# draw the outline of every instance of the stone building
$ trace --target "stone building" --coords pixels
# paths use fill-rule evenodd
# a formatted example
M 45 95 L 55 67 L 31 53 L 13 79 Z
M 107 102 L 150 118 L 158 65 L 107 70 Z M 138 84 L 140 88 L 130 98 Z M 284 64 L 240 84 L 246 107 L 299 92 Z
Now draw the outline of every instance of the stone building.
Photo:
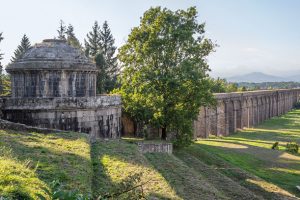
M 22 58 L 11 64 L 5 70 L 11 74 L 12 90 L 12 95 L 2 99 L 2 106 L 3 118 L 11 121 L 39 127 L 75 131 L 87 133 L 93 138 L 116 138 L 120 136 L 121 128 L 121 100 L 120 96 L 106 95 L 96 95 L 96 80 L 97 70 L 95 64 L 88 59 L 80 50 L 72 47 L 63 40 L 49 39 L 35 45 L 24 54 Z

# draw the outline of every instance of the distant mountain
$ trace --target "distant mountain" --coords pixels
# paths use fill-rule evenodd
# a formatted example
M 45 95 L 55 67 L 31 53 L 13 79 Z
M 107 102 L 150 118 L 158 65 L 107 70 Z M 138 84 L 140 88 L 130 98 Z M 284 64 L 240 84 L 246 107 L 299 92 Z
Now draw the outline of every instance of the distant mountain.
M 247 74 L 238 76 L 234 76 L 226 78 L 227 81 L 232 82 L 251 82 L 255 83 L 270 82 L 276 82 L 289 81 L 293 81 L 291 80 L 292 78 L 295 79 L 298 83 L 300 80 L 296 78 L 298 77 L 300 78 L 300 74 L 299 76 L 291 77 L 291 79 L 283 77 L 276 76 L 270 75 L 264 73 L 258 72 L 255 72 Z

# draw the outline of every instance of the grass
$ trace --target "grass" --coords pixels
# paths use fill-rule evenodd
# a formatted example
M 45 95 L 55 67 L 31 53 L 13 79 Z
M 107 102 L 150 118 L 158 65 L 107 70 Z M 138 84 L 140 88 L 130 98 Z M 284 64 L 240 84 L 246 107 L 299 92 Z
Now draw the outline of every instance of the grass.
M 243 130 L 227 137 L 215 137 L 199 140 L 187 148 L 176 150 L 173 154 L 153 153 L 141 154 L 137 148 L 137 143 L 144 140 L 133 138 L 125 138 L 121 140 L 98 141 L 90 144 L 86 135 L 79 133 L 60 133 L 46 134 L 0 130 L 0 195 L 14 199 L 51 199 L 51 193 L 50 183 L 54 180 L 58 180 L 64 184 L 67 190 L 77 189 L 84 194 L 91 194 L 95 197 L 106 194 L 134 174 L 141 174 L 141 183 L 145 183 L 143 187 L 143 192 L 148 199 L 199 199 L 207 200 L 216 199 L 241 199 L 258 200 L 268 199 L 272 200 L 293 199 L 300 195 L 295 186 L 300 184 L 300 154 L 290 154 L 285 151 L 286 142 L 294 141 L 300 144 L 300 110 L 295 110 L 285 115 L 269 120 L 254 128 Z M 272 150 L 271 146 L 278 140 L 280 146 L 280 150 Z M 121 196 L 117 199 L 126 199 L 127 195 Z M 156 140 L 151 142 L 161 142 Z
M 230 136 L 219 138 L 214 137 L 206 140 L 200 140 L 189 149 L 189 151 L 204 151 L 216 156 L 229 163 L 233 166 L 238 167 L 261 178 L 270 184 L 276 185 L 276 189 L 272 190 L 272 188 L 269 190 L 282 195 L 292 196 L 290 194 L 300 197 L 300 193 L 295 186 L 300 184 L 300 154 L 290 154 L 284 151 L 286 143 L 290 141 L 294 141 L 300 144 L 300 110 L 294 110 L 284 115 L 271 119 L 254 128 L 242 130 Z M 277 140 L 280 146 L 280 150 L 272 150 L 271 147 Z M 207 158 L 207 162 L 212 162 L 211 158 Z M 256 181 L 252 181 L 253 184 Z M 262 187 L 266 187 L 263 184 Z M 285 190 L 289 193 L 283 191 Z
M 20 194 L 31 197 L 30 199 L 35 199 L 38 194 L 43 195 L 46 199 L 50 199 L 45 192 L 49 191 L 49 184 L 55 180 L 59 180 L 64 185 L 65 189 L 71 190 L 76 189 L 83 193 L 91 193 L 91 187 L 92 171 L 90 157 L 90 148 L 88 140 L 84 135 L 77 133 L 59 133 L 47 134 L 23 132 L 18 132 L 6 130 L 0 130 L 0 153 L 1 157 L 0 174 L 1 178 L 0 187 L 0 195 L 9 197 Z M 9 154 L 5 152 L 10 152 Z
M 131 175 L 138 173 L 142 173 L 141 181 L 144 182 L 149 182 L 143 186 L 144 191 L 146 196 L 150 197 L 154 197 L 162 199 L 166 198 L 173 199 L 181 199 L 161 174 L 155 170 L 152 166 L 144 156 L 144 155 L 139 153 L 136 145 L 121 140 L 119 141 L 101 141 L 96 143 L 92 145 L 93 152 L 92 157 L 94 169 L 93 190 L 93 196 L 103 195 L 117 184 L 124 180 Z

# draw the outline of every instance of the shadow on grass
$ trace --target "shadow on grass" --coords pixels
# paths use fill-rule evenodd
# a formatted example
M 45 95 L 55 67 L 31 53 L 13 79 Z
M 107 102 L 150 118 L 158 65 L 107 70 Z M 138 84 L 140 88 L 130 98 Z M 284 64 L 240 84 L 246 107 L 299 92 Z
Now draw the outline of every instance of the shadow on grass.
M 5 133 L 1 132 L 0 137 L 1 141 L 0 146 L 5 146 L 11 148 L 14 156 L 18 159 L 23 161 L 30 160 L 30 167 L 32 170 L 36 170 L 38 177 L 49 185 L 54 180 L 58 180 L 65 185 L 65 189 L 72 190 L 76 188 L 82 193 L 87 194 L 91 193 L 91 163 L 89 159 L 89 154 L 85 157 L 81 155 L 83 150 L 87 152 L 86 146 L 88 146 L 88 142 L 81 141 L 84 146 L 76 147 L 75 145 L 79 143 L 74 143 L 75 147 L 71 147 L 75 140 L 80 139 L 77 134 L 77 138 L 74 136 L 67 136 L 65 132 L 60 138 L 60 133 L 54 134 L 47 134 L 47 138 L 42 134 L 38 133 L 20 132 L 16 133 L 12 132 Z M 55 144 L 55 139 L 62 139 L 62 142 L 70 142 L 70 148 L 63 149 L 59 147 L 59 145 Z
M 254 192 L 268 199 L 277 199 L 288 198 L 293 199 L 284 189 L 299 197 L 300 193 L 296 190 L 295 186 L 299 183 L 300 175 L 295 175 L 295 173 L 289 172 L 281 172 L 279 173 L 269 168 L 272 166 L 276 168 L 276 162 L 270 163 L 265 152 L 261 153 L 261 151 L 268 151 L 275 154 L 274 158 L 277 158 L 284 154 L 284 152 L 268 150 L 268 149 L 250 146 L 251 145 L 245 145 L 249 148 L 243 149 L 235 149 L 227 147 L 213 146 L 206 144 L 192 144 L 194 145 L 184 150 L 209 165 L 221 169 L 219 171 Z M 296 167 L 295 170 L 299 170 L 300 166 L 294 162 L 295 165 L 277 165 L 292 170 L 291 166 Z M 274 184 L 280 187 L 275 187 L 268 183 Z M 240 143 L 232 143 L 236 144 L 240 145 Z M 265 159 L 260 156 L 265 156 Z M 255 149 L 255 152 L 252 150 Z M 252 174 L 257 176 L 250 175 Z
M 94 176 L 92 182 L 92 186 L 93 196 L 96 197 L 104 194 L 117 186 L 121 181 L 126 180 L 126 178 L 137 173 L 142 172 L 141 182 L 147 182 L 143 187 L 144 192 L 146 196 L 150 199 L 160 198 L 163 197 L 162 199 L 179 199 L 174 190 L 170 186 L 168 182 L 164 179 L 162 175 L 155 170 L 148 161 L 142 154 L 138 152 L 136 144 L 132 144 L 122 141 L 98 141 L 92 144 L 92 151 L 91 158 L 94 172 Z M 120 199 L 124 199 L 123 197 L 119 197 Z

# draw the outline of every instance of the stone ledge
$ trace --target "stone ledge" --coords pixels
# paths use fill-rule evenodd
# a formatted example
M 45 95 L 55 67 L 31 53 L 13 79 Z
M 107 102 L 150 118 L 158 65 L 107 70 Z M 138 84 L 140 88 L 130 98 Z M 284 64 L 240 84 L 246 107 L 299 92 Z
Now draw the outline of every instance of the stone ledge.
M 42 128 L 30 126 L 24 124 L 11 122 L 6 120 L 0 119 L 0 129 L 8 129 L 18 131 L 27 131 L 31 132 L 48 133 L 64 132 L 68 132 L 69 131 L 65 131 L 56 129 Z
M 167 153 L 172 154 L 173 148 L 173 147 L 172 143 L 147 143 L 139 142 L 138 145 L 138 150 L 143 153 Z

